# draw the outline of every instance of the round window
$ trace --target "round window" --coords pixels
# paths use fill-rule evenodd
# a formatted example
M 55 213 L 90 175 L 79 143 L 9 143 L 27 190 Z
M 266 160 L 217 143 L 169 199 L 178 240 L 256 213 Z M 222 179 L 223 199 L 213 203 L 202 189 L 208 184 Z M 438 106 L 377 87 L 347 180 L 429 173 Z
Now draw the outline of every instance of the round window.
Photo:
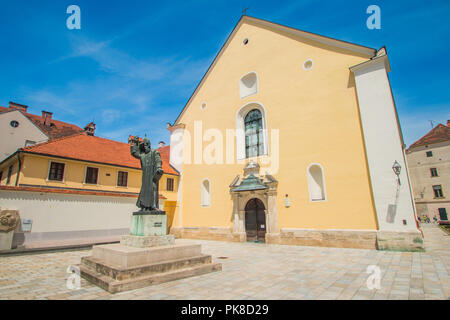
M 246 45 L 248 44 L 249 40 L 250 39 L 246 38 L 243 40 L 243 44 Z
M 203 110 L 205 110 L 207 105 L 205 104 L 207 103 L 202 103 L 201 108 Z
M 308 60 L 306 60 L 303 65 L 303 69 L 305 70 L 309 70 L 312 69 L 313 65 L 313 61 L 310 59 Z
M 10 122 L 10 126 L 14 128 L 17 128 L 19 125 L 18 121 L 14 120 Z

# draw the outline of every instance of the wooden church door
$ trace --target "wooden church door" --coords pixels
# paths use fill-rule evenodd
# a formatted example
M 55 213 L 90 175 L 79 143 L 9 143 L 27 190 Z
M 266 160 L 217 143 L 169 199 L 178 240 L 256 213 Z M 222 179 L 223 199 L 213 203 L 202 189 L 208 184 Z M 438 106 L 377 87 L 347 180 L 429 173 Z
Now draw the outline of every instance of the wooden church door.
M 248 201 L 245 208 L 245 223 L 246 229 L 247 241 L 260 242 L 265 242 L 266 226 L 265 207 L 262 201 L 255 198 Z

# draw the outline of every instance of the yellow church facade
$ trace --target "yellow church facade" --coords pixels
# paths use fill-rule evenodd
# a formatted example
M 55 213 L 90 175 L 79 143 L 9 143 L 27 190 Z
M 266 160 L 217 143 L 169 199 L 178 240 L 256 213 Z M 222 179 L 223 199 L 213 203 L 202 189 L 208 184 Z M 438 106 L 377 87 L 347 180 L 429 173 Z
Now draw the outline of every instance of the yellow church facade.
M 294 29 L 243 15 L 173 125 L 167 126 L 171 133 L 170 164 L 180 172 L 177 206 L 171 230 L 177 237 L 241 241 L 254 241 L 270 243 L 389 249 L 394 248 L 421 249 L 422 236 L 417 226 L 404 154 L 404 146 L 387 75 L 390 69 L 385 48 L 378 50 Z M 401 165 L 398 176 L 393 170 L 393 163 Z

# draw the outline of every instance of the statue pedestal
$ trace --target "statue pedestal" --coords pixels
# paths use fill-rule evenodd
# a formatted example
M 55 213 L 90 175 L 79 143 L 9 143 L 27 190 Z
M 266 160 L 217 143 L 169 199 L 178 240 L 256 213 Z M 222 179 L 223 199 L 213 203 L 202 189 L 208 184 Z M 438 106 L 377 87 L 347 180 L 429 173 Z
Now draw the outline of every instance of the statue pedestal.
M 137 236 L 162 236 L 167 234 L 167 217 L 164 211 L 157 210 L 158 214 L 151 213 L 155 211 L 143 212 L 136 212 L 131 216 L 130 231 L 132 235 Z
M 8 232 L 0 232 L 0 251 L 3 250 L 11 250 L 12 248 L 12 243 L 13 239 L 14 231 L 10 231 Z
M 80 270 L 81 276 L 94 284 L 112 293 L 120 292 L 144 287 L 165 282 L 222 270 L 222 265 L 218 263 L 213 263 L 210 255 L 201 254 L 201 244 L 176 244 L 174 236 L 166 234 L 167 215 L 163 214 L 148 214 L 134 213 L 131 219 L 131 235 L 122 236 L 120 244 L 113 244 L 94 246 L 92 250 L 92 255 L 81 259 Z
M 172 235 L 150 236 L 140 236 L 128 235 L 126 236 L 122 236 L 121 239 L 120 244 L 126 246 L 134 247 L 139 248 L 148 248 L 158 246 L 173 245 L 175 242 L 175 237 Z

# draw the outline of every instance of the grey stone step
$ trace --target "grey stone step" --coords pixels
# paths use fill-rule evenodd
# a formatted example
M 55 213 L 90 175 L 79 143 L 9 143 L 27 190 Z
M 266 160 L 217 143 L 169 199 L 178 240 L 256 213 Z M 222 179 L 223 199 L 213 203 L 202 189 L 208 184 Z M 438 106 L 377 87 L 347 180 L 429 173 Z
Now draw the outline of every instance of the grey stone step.
M 183 258 L 147 264 L 141 265 L 131 268 L 123 268 L 116 266 L 109 265 L 98 259 L 94 258 L 91 256 L 81 258 L 81 264 L 97 273 L 110 277 L 115 280 L 123 280 L 135 278 L 145 275 L 149 275 L 167 272 L 175 270 L 193 267 L 197 265 L 209 264 L 212 260 L 210 255 L 202 254 L 187 258 Z
M 126 280 L 117 280 L 97 272 L 85 265 L 79 265 L 81 276 L 90 282 L 98 286 L 111 293 L 115 293 L 144 287 L 185 278 L 202 275 L 208 273 L 222 270 L 222 265 L 219 263 L 207 263 L 167 272 L 146 275 Z

